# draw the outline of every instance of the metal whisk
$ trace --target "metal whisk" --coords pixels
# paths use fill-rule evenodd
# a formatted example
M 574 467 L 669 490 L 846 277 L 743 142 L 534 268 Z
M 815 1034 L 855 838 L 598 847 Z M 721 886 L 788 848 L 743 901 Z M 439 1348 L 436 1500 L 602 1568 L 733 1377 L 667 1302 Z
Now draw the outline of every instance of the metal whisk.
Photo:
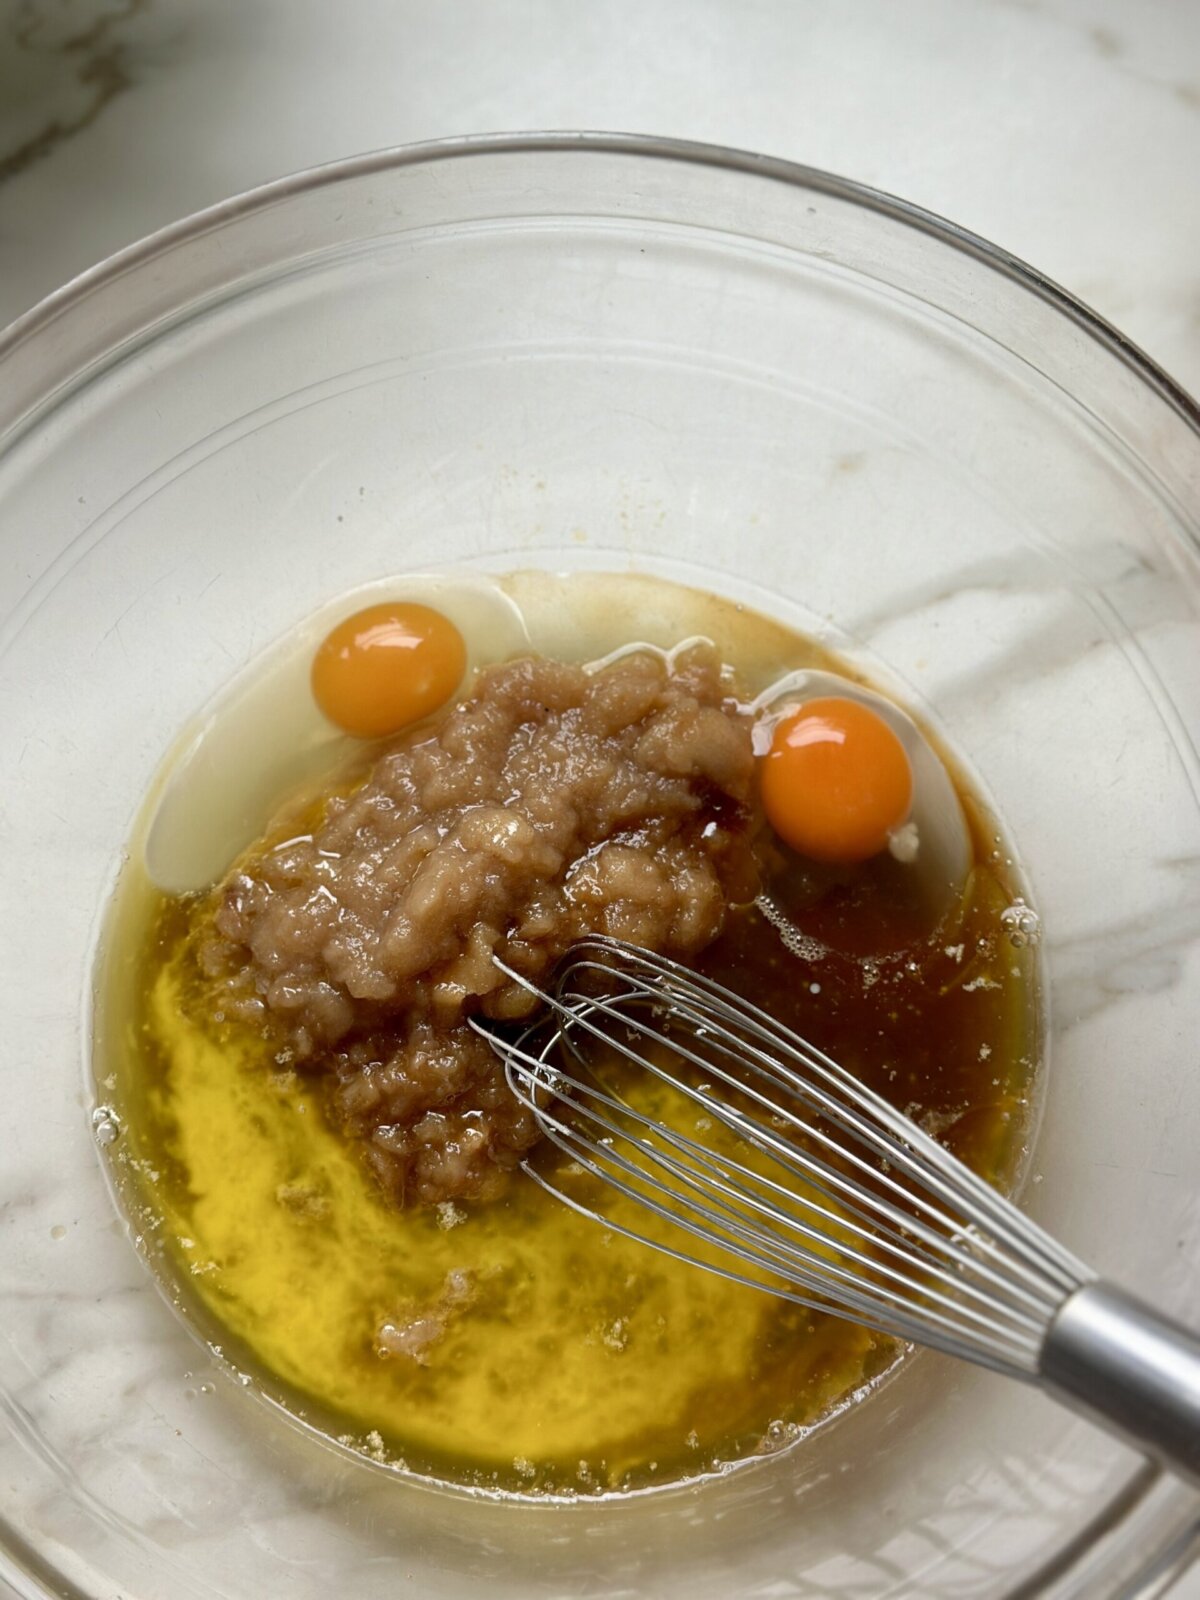
M 908 1118 L 816 1048 L 722 986 L 635 946 L 597 936 L 573 946 L 548 994 L 502 967 L 545 1003 L 541 1020 L 516 1040 L 480 1028 L 504 1062 L 508 1084 L 570 1161 L 553 1171 L 527 1162 L 529 1176 L 578 1212 L 700 1268 L 1036 1384 L 1179 1473 L 1200 1483 L 1200 1339 L 1096 1275 Z M 639 1104 L 638 1085 L 663 1086 L 671 1103 L 688 1109 L 687 1129 Z M 627 1223 L 591 1204 L 589 1177 L 636 1204 Z M 648 1211 L 669 1226 L 663 1238 L 645 1232 Z

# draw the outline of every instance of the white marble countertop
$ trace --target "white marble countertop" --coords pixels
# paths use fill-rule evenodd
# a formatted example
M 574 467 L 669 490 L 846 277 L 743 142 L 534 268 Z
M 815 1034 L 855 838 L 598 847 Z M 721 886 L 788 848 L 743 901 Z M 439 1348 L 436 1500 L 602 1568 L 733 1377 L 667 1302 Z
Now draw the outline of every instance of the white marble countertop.
M 475 130 L 611 128 L 712 140 L 793 158 L 890 190 L 972 228 L 1029 261 L 1105 314 L 1193 392 L 1200 390 L 1200 9 L 1194 0 L 733 0 L 594 0 L 585 8 L 541 0 L 340 0 L 7 0 L 0 0 L 0 324 L 111 251 L 184 214 L 288 171 L 381 146 Z
M 1198 0 L 710 0 L 593 0 L 585 7 L 540 0 L 181 0 L 0 0 L 0 325 L 106 254 L 199 207 L 298 168 L 382 146 L 485 129 L 600 128 L 667 134 L 742 146 L 828 168 L 918 202 L 1002 244 L 1090 303 L 1193 392 L 1200 392 L 1200 11 Z M 1177 1600 L 1200 1600 L 1200 1572 L 1175 1587 Z

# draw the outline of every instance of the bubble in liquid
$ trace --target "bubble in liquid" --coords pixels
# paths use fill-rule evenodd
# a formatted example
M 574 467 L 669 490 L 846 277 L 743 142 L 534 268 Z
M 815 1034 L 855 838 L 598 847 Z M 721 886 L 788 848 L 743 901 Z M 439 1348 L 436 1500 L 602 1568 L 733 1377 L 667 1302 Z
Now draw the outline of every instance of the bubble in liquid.
M 101 1147 L 109 1147 L 115 1144 L 121 1133 L 121 1122 L 116 1112 L 110 1106 L 102 1105 L 95 1108 L 92 1113 L 91 1122 L 94 1138 Z
M 1001 924 L 1010 944 L 1015 948 L 1020 948 L 1035 945 L 1041 937 L 1041 925 L 1039 916 L 1021 897 L 1017 897 L 1012 904 L 1001 913 Z
M 801 932 L 791 921 L 785 912 L 767 895 L 760 895 L 755 902 L 756 907 L 764 917 L 775 929 L 785 946 L 797 959 L 809 962 L 819 962 L 828 952 L 827 947 L 818 940 Z

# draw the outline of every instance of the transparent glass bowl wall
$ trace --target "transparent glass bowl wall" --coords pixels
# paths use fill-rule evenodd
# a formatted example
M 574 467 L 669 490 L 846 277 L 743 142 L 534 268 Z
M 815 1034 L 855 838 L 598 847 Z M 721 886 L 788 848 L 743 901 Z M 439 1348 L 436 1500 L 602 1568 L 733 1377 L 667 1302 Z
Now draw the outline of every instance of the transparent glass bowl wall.
M 795 1450 L 713 1483 L 604 1506 L 495 1505 L 408 1484 L 322 1446 L 233 1384 L 167 1308 L 116 1218 L 89 1127 L 86 1001 L 99 917 L 140 797 L 181 723 L 257 649 L 331 594 L 377 576 L 431 564 L 635 568 L 699 581 L 824 633 L 917 701 L 972 763 L 1018 844 L 1044 921 L 1051 996 L 1049 1093 L 1028 1196 L 1033 1211 L 1086 1258 L 1192 1320 L 1200 1320 L 1200 1218 L 1193 1191 L 1200 1108 L 1194 1042 L 1200 990 L 1197 938 L 1200 438 L 1188 401 L 1084 312 L 988 247 L 880 196 L 778 163 L 644 141 L 564 139 L 464 143 L 374 157 L 275 186 L 163 234 L 46 302 L 0 349 L 0 770 L 5 772 L 1 1173 L 7 1202 L 0 1314 L 2 1572 L 22 1591 L 161 1600 L 465 1595 L 694 1597 L 1099 1595 L 1169 1561 L 1195 1507 L 1134 1458 L 1025 1390 L 921 1356 L 874 1400 Z

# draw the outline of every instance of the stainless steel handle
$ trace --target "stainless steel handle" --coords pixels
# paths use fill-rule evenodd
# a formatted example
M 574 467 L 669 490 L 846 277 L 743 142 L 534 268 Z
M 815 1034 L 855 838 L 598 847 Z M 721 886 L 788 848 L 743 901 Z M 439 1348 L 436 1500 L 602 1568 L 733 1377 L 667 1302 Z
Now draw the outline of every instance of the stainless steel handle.
M 1064 1302 L 1044 1341 L 1039 1369 L 1047 1389 L 1058 1399 L 1140 1449 L 1176 1473 L 1200 1485 L 1200 1337 L 1113 1286 L 1100 1282 L 1079 1289 Z

